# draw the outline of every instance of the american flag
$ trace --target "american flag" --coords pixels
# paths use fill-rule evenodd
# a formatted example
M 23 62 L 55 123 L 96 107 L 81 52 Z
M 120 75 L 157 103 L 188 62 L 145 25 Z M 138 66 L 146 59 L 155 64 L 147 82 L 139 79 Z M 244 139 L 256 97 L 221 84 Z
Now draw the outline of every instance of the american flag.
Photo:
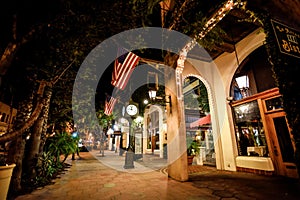
M 112 75 L 112 79 L 111 84 L 116 87 L 122 90 L 124 90 L 132 73 L 134 69 L 138 63 L 140 58 L 138 56 L 131 52 L 128 52 L 122 48 L 119 48 L 118 51 L 118 55 L 120 55 L 120 57 L 119 57 L 115 60 L 114 67 Z
M 105 101 L 105 105 L 104 114 L 109 115 L 111 115 L 115 104 L 117 101 L 117 99 L 113 97 L 107 97 Z

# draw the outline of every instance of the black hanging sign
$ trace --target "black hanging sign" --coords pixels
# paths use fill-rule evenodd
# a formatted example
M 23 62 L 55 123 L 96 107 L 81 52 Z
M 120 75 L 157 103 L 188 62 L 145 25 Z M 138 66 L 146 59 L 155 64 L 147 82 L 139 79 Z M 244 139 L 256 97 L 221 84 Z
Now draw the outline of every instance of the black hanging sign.
M 277 21 L 273 20 L 271 20 L 271 21 L 273 28 L 277 41 L 281 53 L 287 54 L 294 57 L 300 58 L 300 32 L 285 25 Z

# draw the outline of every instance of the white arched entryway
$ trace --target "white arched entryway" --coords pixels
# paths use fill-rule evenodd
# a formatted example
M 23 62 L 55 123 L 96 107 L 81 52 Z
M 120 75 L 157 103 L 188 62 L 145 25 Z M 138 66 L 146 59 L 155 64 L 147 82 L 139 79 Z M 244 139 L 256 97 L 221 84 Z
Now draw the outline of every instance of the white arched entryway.
M 164 152 L 164 144 L 168 143 L 167 142 L 166 139 L 166 123 L 165 118 L 166 116 L 164 107 L 159 105 L 150 105 L 145 109 L 144 118 L 143 139 L 143 152 L 146 154 L 152 154 L 159 155 L 159 157 L 163 158 Z
M 218 137 L 217 132 L 215 125 L 212 121 L 215 115 L 211 116 L 210 110 L 213 114 L 212 100 L 212 96 L 210 88 L 208 84 L 205 79 L 198 75 L 189 74 L 183 78 L 183 85 L 184 107 L 186 130 L 187 146 L 188 148 L 192 141 L 196 142 L 200 152 L 197 151 L 194 161 L 195 164 L 200 165 L 207 165 L 216 166 L 216 153 L 215 149 L 217 142 Z
M 190 58 L 187 58 L 182 74 L 183 78 L 190 75 L 194 75 L 202 79 L 203 82 L 211 93 L 208 98 L 211 99 L 211 118 L 213 131 L 216 131 L 216 142 L 215 146 L 216 154 L 216 165 L 218 169 L 223 169 L 232 171 L 236 171 L 236 159 L 237 153 L 236 140 L 234 134 L 234 128 L 232 124 L 231 110 L 227 100 L 231 81 L 238 64 L 235 52 L 230 53 L 224 53 L 217 58 L 210 62 L 206 62 L 202 60 Z M 241 63 L 245 57 L 264 42 L 265 36 L 260 30 L 256 30 L 245 38 L 236 44 L 236 50 L 238 55 L 238 59 Z

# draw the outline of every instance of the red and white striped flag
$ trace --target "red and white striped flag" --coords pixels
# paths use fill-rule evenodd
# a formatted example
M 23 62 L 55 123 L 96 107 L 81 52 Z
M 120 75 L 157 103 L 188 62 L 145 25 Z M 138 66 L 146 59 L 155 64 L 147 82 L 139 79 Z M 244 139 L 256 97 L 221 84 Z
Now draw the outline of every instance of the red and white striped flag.
M 140 58 L 138 56 L 131 52 L 125 53 L 127 52 L 123 49 L 119 49 L 118 52 L 119 55 L 122 55 L 115 60 L 115 61 L 111 84 L 116 87 L 122 90 L 124 90 L 132 73 L 134 69 L 138 63 Z
M 117 101 L 117 99 L 113 97 L 109 97 L 109 101 L 108 98 L 106 98 L 105 103 L 105 105 L 104 114 L 109 115 L 111 115 L 115 104 Z

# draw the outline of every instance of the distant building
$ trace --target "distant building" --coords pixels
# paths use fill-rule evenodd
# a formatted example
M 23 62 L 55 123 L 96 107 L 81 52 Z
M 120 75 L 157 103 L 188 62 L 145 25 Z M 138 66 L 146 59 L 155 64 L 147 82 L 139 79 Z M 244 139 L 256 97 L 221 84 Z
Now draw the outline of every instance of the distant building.
M 2 102 L 0 102 L 0 136 L 4 135 L 10 129 L 11 129 L 15 120 L 17 112 L 17 109 L 13 108 L 6 104 Z

